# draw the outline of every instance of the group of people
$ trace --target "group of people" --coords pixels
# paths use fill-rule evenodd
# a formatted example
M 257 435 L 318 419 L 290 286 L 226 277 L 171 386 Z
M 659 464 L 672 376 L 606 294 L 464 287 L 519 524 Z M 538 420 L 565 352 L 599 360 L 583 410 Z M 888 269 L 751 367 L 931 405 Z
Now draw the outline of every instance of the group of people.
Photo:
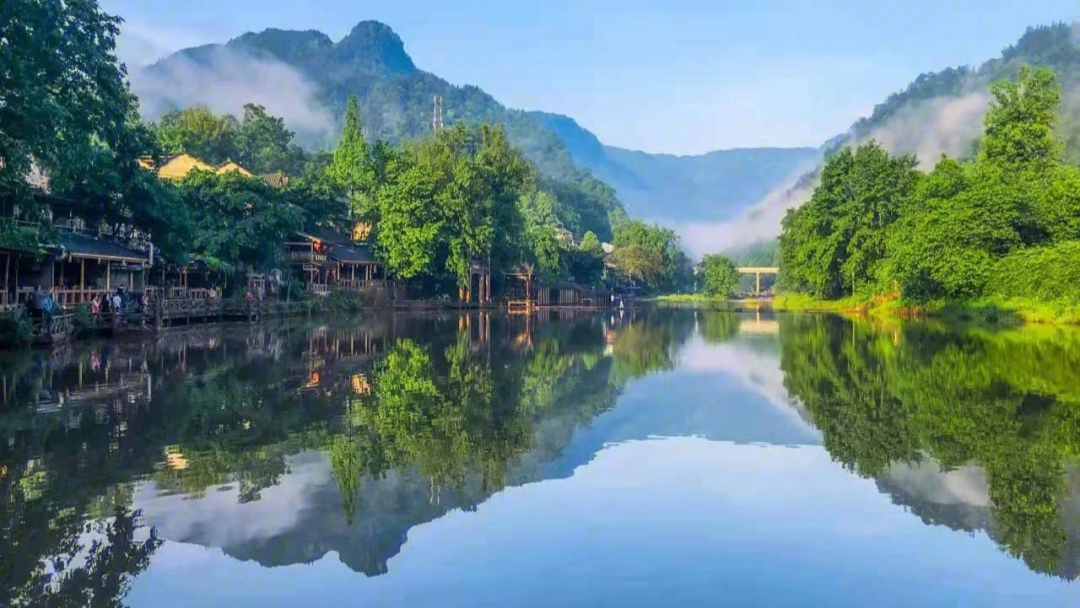
M 95 320 L 104 312 L 113 312 L 118 318 L 125 311 L 125 289 L 121 286 L 116 289 L 112 294 L 97 294 L 90 300 L 90 311 Z
M 102 313 L 112 313 L 118 317 L 135 305 L 130 293 L 125 291 L 124 287 L 121 286 L 111 293 L 101 294 L 95 294 L 89 303 L 91 314 L 96 321 Z M 39 284 L 27 297 L 25 303 L 27 312 L 31 319 L 52 319 L 63 307 L 57 302 L 51 289 L 42 289 Z M 139 303 L 144 307 L 147 306 L 147 297 L 144 292 Z

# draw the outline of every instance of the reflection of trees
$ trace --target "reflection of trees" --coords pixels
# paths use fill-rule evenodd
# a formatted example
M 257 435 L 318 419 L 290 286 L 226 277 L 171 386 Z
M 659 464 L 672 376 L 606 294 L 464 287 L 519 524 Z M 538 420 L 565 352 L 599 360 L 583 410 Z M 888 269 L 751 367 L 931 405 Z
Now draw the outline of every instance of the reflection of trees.
M 833 317 L 783 317 L 781 323 L 782 364 L 788 389 L 803 402 L 816 425 L 822 430 L 826 447 L 835 459 L 865 476 L 879 476 L 890 463 L 915 461 L 929 455 L 945 469 L 973 463 L 985 470 L 992 506 L 991 533 L 1009 554 L 1022 559 L 1034 570 L 1073 578 L 1080 574 L 1080 563 L 1064 563 L 1066 540 L 1061 508 L 1065 495 L 1064 464 L 1076 459 L 1080 436 L 1080 344 L 1076 335 L 1021 331 L 992 335 L 944 332 L 923 324 L 887 331 Z
M 674 369 L 679 348 L 685 343 L 693 331 L 694 318 L 691 311 L 661 309 L 634 320 L 624 326 L 617 329 L 613 347 L 613 356 L 616 376 L 620 378 L 638 378 L 652 373 Z
M 561 331 L 539 336 L 527 356 L 513 356 L 510 343 L 494 345 L 494 352 L 470 349 L 463 334 L 448 344 L 402 340 L 372 370 L 372 396 L 350 400 L 346 435 L 336 438 L 331 447 L 331 462 L 343 500 L 346 519 L 353 520 L 361 478 L 369 476 L 379 477 L 391 469 L 414 469 L 431 482 L 429 501 L 438 502 L 444 487 L 460 492 L 474 479 L 480 493 L 485 496 L 507 485 L 508 470 L 533 446 L 536 422 L 576 392 L 580 403 L 589 403 L 588 395 L 582 393 L 583 379 L 595 370 L 603 346 L 601 329 L 593 323 L 573 324 Z
M 702 339 L 707 343 L 715 345 L 724 343 L 738 336 L 741 322 L 740 316 L 729 312 L 721 311 L 699 310 L 697 314 L 697 321 Z
M 263 490 L 281 483 L 293 455 L 310 450 L 327 451 L 346 515 L 327 522 L 303 544 L 281 537 L 230 548 L 262 559 L 268 552 L 289 564 L 298 551 L 314 557 L 342 536 L 337 522 L 367 516 L 338 548 L 347 564 L 370 574 L 385 571 L 387 559 L 399 550 L 407 528 L 456 508 L 471 509 L 503 487 L 542 478 L 542 464 L 558 457 L 578 427 L 612 406 L 626 376 L 612 373 L 616 357 L 606 356 L 601 319 L 589 316 L 556 324 L 495 317 L 491 330 L 478 338 L 458 329 L 457 317 L 422 318 L 344 328 L 307 326 L 165 335 L 152 346 L 96 347 L 49 360 L 34 352 L 4 368 L 4 399 L 0 413 L 0 538 L 0 595 L 22 598 L 22 605 L 68 596 L 78 605 L 109 605 L 104 596 L 124 593 L 127 579 L 141 571 L 158 541 L 137 530 L 131 507 L 136 480 L 151 478 L 159 492 L 199 497 L 212 488 L 234 488 L 241 502 L 263 500 Z M 675 348 L 693 329 L 689 314 L 655 323 L 634 322 L 615 331 L 636 331 L 615 350 L 626 360 L 634 343 L 650 350 L 638 374 L 672 364 Z M 41 580 L 49 559 L 78 550 L 90 561 L 64 560 L 65 574 L 51 576 L 48 594 Z M 528 349 L 515 341 L 525 327 Z
M 35 564 L 25 563 L 26 556 L 20 554 L 19 559 L 32 568 L 11 595 L 13 608 L 25 606 L 76 607 L 120 607 L 129 589 L 131 580 L 148 567 L 153 552 L 162 544 L 152 529 L 147 531 L 147 539 L 136 540 L 142 530 L 137 522 L 138 513 L 132 513 L 122 507 L 117 507 L 111 522 L 96 522 L 86 525 L 65 525 L 58 530 L 45 558 Z

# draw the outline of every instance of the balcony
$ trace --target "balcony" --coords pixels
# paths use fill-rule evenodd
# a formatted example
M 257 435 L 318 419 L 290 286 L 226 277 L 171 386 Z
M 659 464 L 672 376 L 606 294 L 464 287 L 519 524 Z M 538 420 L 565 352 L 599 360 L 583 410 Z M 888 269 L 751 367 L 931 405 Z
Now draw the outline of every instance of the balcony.
M 308 250 L 290 250 L 288 253 L 288 258 L 291 262 L 301 264 L 312 264 L 321 265 L 326 263 L 328 258 L 327 254 Z

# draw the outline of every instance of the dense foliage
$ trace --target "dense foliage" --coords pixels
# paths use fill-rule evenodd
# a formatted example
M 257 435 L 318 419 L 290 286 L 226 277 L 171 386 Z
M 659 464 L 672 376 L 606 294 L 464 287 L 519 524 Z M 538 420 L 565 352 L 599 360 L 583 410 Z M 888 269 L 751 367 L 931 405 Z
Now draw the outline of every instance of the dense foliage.
M 697 267 L 697 271 L 700 291 L 708 295 L 716 297 L 727 297 L 733 295 L 739 287 L 740 278 L 734 262 L 729 258 L 719 254 L 710 254 L 703 257 Z
M 646 290 L 654 293 L 663 292 L 690 291 L 693 285 L 693 264 L 679 244 L 679 238 L 673 230 L 638 220 L 634 220 L 627 223 L 616 232 L 613 244 L 615 248 L 613 255 L 620 272 L 624 273 L 632 280 L 644 286 Z
M 1048 70 L 1020 68 L 1014 81 L 1000 81 L 991 88 L 995 98 L 985 119 L 985 133 L 979 143 L 977 157 L 964 162 L 944 157 L 930 173 L 919 173 L 911 156 L 891 156 L 874 142 L 835 152 L 822 168 L 821 183 L 805 206 L 787 213 L 780 243 L 784 287 L 828 299 L 856 295 L 895 293 L 908 301 L 967 300 L 988 296 L 1046 298 L 1069 304 L 1080 303 L 1080 290 L 1074 286 L 1053 292 L 1034 290 L 1021 264 L 1032 263 L 1031 271 L 1046 276 L 1043 264 L 1059 258 L 1080 235 L 1080 170 L 1062 162 L 1063 147 L 1054 133 L 1061 88 Z
M 120 18 L 103 13 L 95 0 L 75 0 L 63 3 L 32 0 L 7 0 L 0 5 L 0 97 L 0 193 L 6 212 L 17 206 L 29 216 L 42 209 L 28 209 L 33 201 L 27 178 L 33 166 L 43 174 L 55 193 L 61 194 L 83 179 L 83 163 L 103 158 L 122 164 L 132 161 L 128 141 L 135 111 L 135 100 L 126 87 L 124 68 L 116 61 L 115 48 Z
M 214 165 L 231 160 L 257 174 L 281 172 L 294 176 L 303 170 L 306 154 L 294 141 L 295 134 L 287 129 L 282 118 L 269 115 L 263 106 L 246 103 L 241 121 L 230 115 L 217 116 L 205 107 L 196 107 L 168 112 L 158 120 L 156 130 L 163 152 L 167 154 L 187 153 Z
M 346 110 L 344 133 L 326 173 L 349 203 L 353 217 L 370 225 L 377 254 L 397 277 L 408 279 L 429 276 L 450 278 L 459 285 L 467 285 L 471 262 L 487 263 L 495 270 L 510 270 L 520 263 L 531 263 L 542 277 L 552 280 L 575 280 L 591 285 L 601 279 L 603 251 L 595 234 L 587 232 L 579 246 L 557 236 L 562 226 L 557 214 L 557 200 L 538 180 L 535 168 L 510 143 L 503 128 L 486 124 L 473 129 L 461 123 L 439 131 L 432 137 L 397 146 L 380 141 L 370 146 L 363 137 L 358 103 L 351 97 Z

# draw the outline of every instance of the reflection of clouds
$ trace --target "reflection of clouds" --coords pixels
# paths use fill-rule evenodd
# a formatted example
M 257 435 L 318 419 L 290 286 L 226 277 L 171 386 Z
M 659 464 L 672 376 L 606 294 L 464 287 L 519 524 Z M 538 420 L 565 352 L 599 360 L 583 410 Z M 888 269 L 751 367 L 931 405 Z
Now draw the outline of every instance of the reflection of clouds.
M 895 486 L 911 495 L 933 503 L 945 505 L 964 504 L 980 507 L 990 507 L 990 501 L 986 476 L 980 467 L 968 466 L 946 472 L 930 459 L 917 464 L 893 464 L 885 475 Z
M 784 374 L 780 366 L 779 356 L 751 348 L 749 343 L 737 339 L 718 345 L 710 345 L 696 334 L 686 345 L 681 354 L 681 368 L 695 372 L 721 372 L 740 381 L 763 396 L 767 401 L 803 430 L 813 433 L 815 437 L 820 437 L 820 432 L 812 425 L 784 386 Z M 771 339 L 779 341 L 778 336 Z M 755 337 L 757 341 L 763 338 Z
M 225 489 L 218 487 L 208 488 L 202 498 L 192 498 L 179 495 L 158 495 L 158 489 L 152 484 L 145 484 L 135 496 L 136 508 L 142 509 L 146 523 L 157 527 L 161 536 L 170 540 L 222 548 L 252 540 L 271 538 L 295 527 L 301 520 L 305 511 L 313 507 L 312 503 L 318 489 L 334 484 L 326 455 L 322 453 L 304 453 L 290 459 L 291 473 L 282 476 L 279 485 L 261 490 L 262 499 L 243 504 L 239 503 L 237 484 L 231 484 Z

